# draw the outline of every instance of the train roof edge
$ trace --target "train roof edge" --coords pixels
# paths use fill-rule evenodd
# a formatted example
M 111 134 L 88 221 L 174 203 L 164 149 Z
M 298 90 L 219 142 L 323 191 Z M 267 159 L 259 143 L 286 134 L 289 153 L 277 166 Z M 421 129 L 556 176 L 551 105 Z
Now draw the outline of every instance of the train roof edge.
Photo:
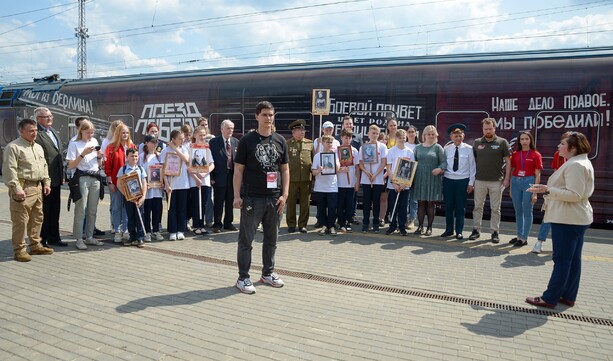
M 62 79 L 57 81 L 41 80 L 25 83 L 4 85 L 3 91 L 30 89 L 34 91 L 54 91 L 69 83 L 92 84 L 171 78 L 255 73 L 333 69 L 338 68 L 363 67 L 441 64 L 515 61 L 554 60 L 573 58 L 606 57 L 613 56 L 613 45 L 604 47 L 560 49 L 504 52 L 476 53 L 398 57 L 338 60 L 291 64 L 282 64 L 230 67 L 166 72 L 144 73 L 73 80 Z

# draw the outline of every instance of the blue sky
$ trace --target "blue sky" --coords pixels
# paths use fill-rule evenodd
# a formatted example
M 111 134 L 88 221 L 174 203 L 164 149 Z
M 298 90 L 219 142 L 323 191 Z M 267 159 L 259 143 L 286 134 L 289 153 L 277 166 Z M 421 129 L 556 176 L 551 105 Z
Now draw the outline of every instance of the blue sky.
M 545 0 L 539 1 L 513 0 L 303 0 L 299 1 L 171 0 L 91 0 L 86 2 L 86 25 L 90 37 L 87 41 L 87 74 L 89 78 L 114 75 L 281 63 L 296 63 L 327 60 L 424 55 L 607 46 L 613 45 L 613 0 Z M 56 73 L 66 79 L 77 78 L 77 40 L 74 34 L 78 23 L 77 0 L 32 0 L 17 2 L 2 2 L 0 16 L 0 84 L 30 81 L 34 78 Z

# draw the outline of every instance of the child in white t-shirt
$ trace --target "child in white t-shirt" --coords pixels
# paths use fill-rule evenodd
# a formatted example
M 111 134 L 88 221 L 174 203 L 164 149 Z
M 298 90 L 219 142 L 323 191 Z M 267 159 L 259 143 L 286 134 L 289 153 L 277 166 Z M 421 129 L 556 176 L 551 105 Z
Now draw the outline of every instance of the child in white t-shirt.
M 314 157 L 312 165 L 312 174 L 315 175 L 315 181 L 314 192 L 317 192 L 317 201 L 318 213 L 321 219 L 317 220 L 323 226 L 319 233 L 322 235 L 329 234 L 335 237 L 336 233 L 334 226 L 336 218 L 336 213 L 338 197 L 338 192 L 337 173 L 340 166 L 336 153 L 332 149 L 334 138 L 330 135 L 325 135 L 321 137 L 323 150 Z
M 389 180 L 387 185 L 388 191 L 388 203 L 391 208 L 390 221 L 390 226 L 386 234 L 392 234 L 398 228 L 402 236 L 406 236 L 407 232 L 405 228 L 407 217 L 407 208 L 409 192 L 409 188 L 396 183 L 396 174 L 402 181 L 410 178 L 412 164 L 404 160 L 400 160 L 400 170 L 396 169 L 399 163 L 398 159 L 403 158 L 407 160 L 415 160 L 413 152 L 405 145 L 407 134 L 405 130 L 400 129 L 396 131 L 395 138 L 396 139 L 395 146 L 389 149 L 387 156 L 387 171 Z M 395 200 L 398 196 L 398 201 Z
M 359 151 L 359 155 L 361 175 L 361 182 L 363 189 L 363 218 L 362 231 L 367 233 L 369 225 L 371 208 L 373 211 L 373 232 L 378 233 L 380 225 L 379 221 L 380 205 L 380 196 L 384 188 L 384 172 L 387 162 L 387 149 L 386 145 L 377 141 L 381 129 L 375 125 L 371 125 L 368 132 L 369 142 L 363 144 Z
M 358 152 L 356 148 L 351 145 L 353 133 L 350 129 L 342 129 L 341 134 L 342 146 L 349 146 L 350 148 L 352 159 L 352 165 L 348 166 L 341 166 L 337 177 L 338 181 L 338 206 L 337 210 L 338 216 L 338 222 L 342 231 L 351 232 L 351 220 L 353 205 L 353 199 L 359 187 L 357 180 L 359 177 L 359 167 Z M 341 153 L 349 150 L 348 148 L 339 147 L 338 151 L 340 160 Z

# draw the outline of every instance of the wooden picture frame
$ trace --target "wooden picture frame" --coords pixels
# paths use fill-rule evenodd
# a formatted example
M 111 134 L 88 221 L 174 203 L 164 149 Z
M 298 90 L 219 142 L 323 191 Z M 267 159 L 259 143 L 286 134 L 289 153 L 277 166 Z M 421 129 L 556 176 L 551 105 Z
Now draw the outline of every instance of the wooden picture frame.
M 138 172 L 132 172 L 118 177 L 118 184 L 123 194 L 127 201 L 131 202 L 138 199 L 142 197 L 144 193 L 141 182 L 140 177 Z
M 332 152 L 321 152 L 319 153 L 320 157 L 320 165 L 322 169 L 321 175 L 335 175 L 336 173 L 336 153 Z
M 180 176 L 182 168 L 182 161 L 178 154 L 171 152 L 167 152 L 165 158 L 164 166 L 163 171 L 164 169 L 164 176 Z
M 352 150 L 352 146 L 350 145 L 342 145 L 338 147 L 338 154 L 339 158 L 340 166 L 345 167 L 353 166 L 354 162 Z
M 312 115 L 329 115 L 330 111 L 330 89 L 313 89 L 312 96 Z
M 148 183 L 148 188 L 156 189 L 163 188 L 163 182 L 162 173 L 163 163 L 157 163 L 149 166 L 147 171 Z
M 199 173 L 208 171 L 208 165 L 211 161 L 208 156 L 209 152 L 207 150 L 209 149 L 208 145 L 202 144 L 193 144 L 193 142 L 190 146 L 190 153 L 189 162 L 190 168 L 194 171 Z
M 378 142 L 376 143 L 366 143 L 362 145 L 362 160 L 364 164 L 374 164 L 379 163 L 378 148 Z
M 412 160 L 408 158 L 398 158 L 396 162 L 395 171 L 392 178 L 392 182 L 400 186 L 407 187 L 411 187 L 413 182 L 418 162 Z

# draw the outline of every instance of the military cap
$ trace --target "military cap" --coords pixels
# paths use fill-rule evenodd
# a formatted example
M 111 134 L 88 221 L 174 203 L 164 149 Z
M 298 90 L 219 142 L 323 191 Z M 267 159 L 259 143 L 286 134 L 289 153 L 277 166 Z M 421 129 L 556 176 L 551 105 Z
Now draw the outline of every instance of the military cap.
M 301 119 L 299 119 L 294 121 L 289 125 L 289 129 L 292 130 L 300 128 L 305 129 L 305 124 L 306 124 L 305 120 Z
M 452 124 L 452 125 L 448 127 L 447 132 L 449 134 L 451 134 L 457 131 L 462 131 L 460 132 L 465 133 L 466 129 L 466 127 L 465 125 L 460 123 L 455 123 L 457 124 Z

